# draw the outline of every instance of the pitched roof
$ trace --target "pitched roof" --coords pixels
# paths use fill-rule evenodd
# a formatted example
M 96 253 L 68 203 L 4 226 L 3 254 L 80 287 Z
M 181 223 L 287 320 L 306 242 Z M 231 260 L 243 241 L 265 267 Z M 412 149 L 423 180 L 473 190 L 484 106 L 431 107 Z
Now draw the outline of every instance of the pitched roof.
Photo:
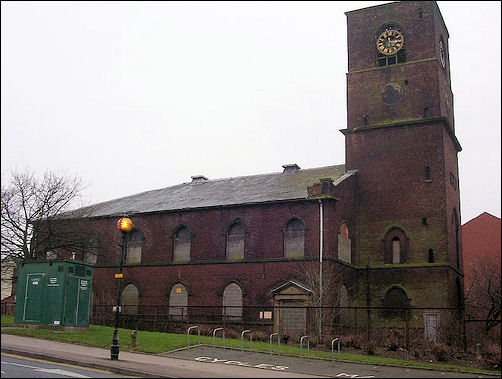
M 462 225 L 463 227 L 472 222 L 477 221 L 480 219 L 484 219 L 493 220 L 493 221 L 498 220 L 500 223 L 500 218 L 489 213 L 485 211 L 479 215 L 471 219 Z
M 299 199 L 304 199 L 308 198 L 307 187 L 317 182 L 322 178 L 331 178 L 335 184 L 353 173 L 345 173 L 345 165 L 335 165 L 318 168 L 291 170 L 285 167 L 285 172 L 209 180 L 201 176 L 193 177 L 193 181 L 160 189 L 145 192 L 97 204 L 90 207 L 88 217 L 96 217 L 178 210 L 220 206 L 250 204 Z

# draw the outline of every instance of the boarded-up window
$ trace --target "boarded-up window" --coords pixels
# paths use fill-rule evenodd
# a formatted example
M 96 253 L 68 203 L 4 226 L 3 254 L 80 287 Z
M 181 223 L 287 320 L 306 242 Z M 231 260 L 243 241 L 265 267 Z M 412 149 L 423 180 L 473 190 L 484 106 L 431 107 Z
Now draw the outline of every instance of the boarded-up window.
M 350 321 L 350 311 L 347 307 L 349 306 L 349 301 L 347 288 L 343 285 L 341 285 L 339 289 L 339 317 L 341 326 L 348 326 Z
M 179 320 L 186 320 L 188 315 L 187 307 L 188 301 L 188 292 L 185 286 L 180 283 L 176 283 L 172 288 L 170 292 L 169 299 L 169 314 L 172 319 Z
M 351 263 L 351 241 L 348 236 L 348 229 L 345 223 L 342 223 L 339 230 L 338 239 L 338 259 L 346 262 Z
M 394 318 L 409 319 L 410 315 L 410 303 L 408 297 L 403 289 L 397 287 L 393 287 L 388 290 L 383 301 L 383 305 L 385 308 L 382 313 L 384 318 Z
M 400 245 L 400 241 L 398 237 L 394 237 L 392 240 L 392 263 L 396 264 L 400 263 L 400 254 L 401 250 Z
M 189 229 L 185 227 L 181 227 L 176 230 L 174 237 L 174 246 L 173 261 L 185 261 L 185 262 L 190 260 L 191 238 L 191 233 Z
M 295 218 L 289 221 L 286 226 L 284 237 L 284 256 L 287 258 L 298 258 L 304 256 L 304 251 L 305 227 L 304 223 L 300 220 Z
M 406 263 L 407 255 L 407 250 L 408 240 L 404 231 L 397 227 L 393 228 L 387 232 L 384 238 L 384 247 L 385 251 L 384 262 L 397 264 L 402 263 Z
M 223 315 L 227 320 L 232 321 L 240 321 L 242 318 L 242 305 L 243 301 L 242 296 L 243 296 L 241 288 L 235 283 L 230 283 L 225 289 L 223 295 Z
M 229 260 L 236 260 L 244 258 L 244 229 L 240 223 L 234 223 L 230 228 L 227 236 L 226 257 Z
M 306 319 L 307 319 L 305 303 L 304 301 L 298 301 L 285 300 L 281 301 L 280 320 L 280 328 L 281 334 L 288 335 L 292 342 L 298 341 L 302 336 L 306 334 Z
M 134 284 L 130 283 L 122 290 L 121 304 L 122 306 L 122 314 L 131 315 L 138 314 L 138 306 L 139 292 L 137 288 Z
M 455 229 L 455 246 L 456 256 L 457 268 L 460 267 L 460 263 L 459 236 L 459 220 L 458 218 L 456 209 L 454 209 L 453 212 L 453 218 L 452 222 L 454 223 Z
M 435 312 L 427 312 L 423 314 L 424 320 L 424 335 L 425 339 L 433 341 L 437 341 L 439 330 L 439 323 L 440 319 L 439 317 L 439 313 Z
M 130 233 L 127 249 L 126 260 L 126 264 L 133 264 L 141 262 L 141 257 L 143 241 L 143 234 L 139 230 L 135 230 Z
M 85 247 L 83 260 L 87 263 L 96 264 L 97 260 L 98 246 L 98 238 L 96 237 L 92 237 L 89 241 L 87 245 Z

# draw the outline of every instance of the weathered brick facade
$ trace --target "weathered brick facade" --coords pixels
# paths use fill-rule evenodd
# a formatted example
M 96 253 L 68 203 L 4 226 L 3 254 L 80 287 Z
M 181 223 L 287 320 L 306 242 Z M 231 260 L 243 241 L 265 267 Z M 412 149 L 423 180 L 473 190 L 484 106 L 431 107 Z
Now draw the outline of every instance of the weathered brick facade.
M 222 305 L 224 290 L 231 283 L 237 283 L 242 291 L 242 306 L 273 307 L 316 297 L 318 282 L 307 279 L 319 271 L 320 249 L 323 257 L 324 284 L 336 282 L 324 296 L 323 306 L 381 306 L 391 288 L 398 288 L 412 307 L 455 307 L 461 303 L 463 278 L 457 155 L 461 148 L 455 136 L 447 50 L 448 34 L 436 2 L 413 1 L 389 4 L 347 12 L 349 63 L 347 78 L 348 126 L 342 131 L 346 140 L 346 165 L 307 170 L 290 165 L 281 173 L 212 181 L 198 176 L 193 182 L 96 205 L 92 220 L 92 228 L 98 241 L 94 286 L 94 304 L 113 304 L 117 291 L 117 281 L 113 278 L 118 269 L 120 236 L 116 229 L 116 220 L 126 213 L 142 234 L 141 263 L 124 266 L 124 284 L 133 284 L 138 292 L 139 313 L 150 305 L 168 306 L 176 284 L 188 292 L 187 306 Z M 406 62 L 378 66 L 375 42 L 380 32 L 388 24 L 399 30 L 405 37 Z M 181 227 L 189 228 L 184 247 L 189 249 L 189 260 L 184 262 L 173 261 L 176 232 Z M 243 243 L 242 257 L 227 259 L 227 243 L 230 227 L 237 222 L 245 232 L 232 237 L 235 250 Z M 289 244 L 298 250 L 298 258 L 285 259 L 285 239 L 291 236 Z M 338 256 L 339 234 L 346 231 L 342 246 L 351 250 L 342 261 Z M 441 38 L 446 47 L 446 66 L 441 67 L 438 44 Z M 274 316 L 276 330 L 284 331 L 285 314 Z M 337 295 L 343 286 L 349 296 L 341 301 Z M 290 220 L 298 220 L 294 227 L 287 227 Z

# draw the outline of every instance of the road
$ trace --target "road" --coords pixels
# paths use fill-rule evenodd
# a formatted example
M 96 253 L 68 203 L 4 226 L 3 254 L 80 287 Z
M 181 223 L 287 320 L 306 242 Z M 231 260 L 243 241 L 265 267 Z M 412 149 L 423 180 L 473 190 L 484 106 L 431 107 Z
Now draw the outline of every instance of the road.
M 124 377 L 107 371 L 86 368 L 72 365 L 50 362 L 38 359 L 33 359 L 15 355 L 1 353 L 1 377 L 4 378 L 113 378 Z

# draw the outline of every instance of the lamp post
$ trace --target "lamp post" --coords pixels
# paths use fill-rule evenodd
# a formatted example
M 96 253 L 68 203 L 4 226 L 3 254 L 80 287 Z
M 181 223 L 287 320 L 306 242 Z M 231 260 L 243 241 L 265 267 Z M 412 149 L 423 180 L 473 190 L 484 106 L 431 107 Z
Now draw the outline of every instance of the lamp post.
M 121 254 L 120 261 L 120 268 L 119 274 L 115 274 L 115 278 L 119 279 L 118 283 L 117 296 L 117 305 L 115 310 L 114 327 L 113 337 L 112 341 L 111 350 L 111 360 L 118 360 L 119 353 L 118 332 L 119 317 L 121 298 L 121 288 L 123 273 L 122 274 L 123 268 L 124 259 L 127 249 L 127 234 L 132 230 L 134 226 L 131 220 L 127 217 L 123 217 L 118 220 L 117 225 L 117 229 L 121 232 L 122 236 Z

